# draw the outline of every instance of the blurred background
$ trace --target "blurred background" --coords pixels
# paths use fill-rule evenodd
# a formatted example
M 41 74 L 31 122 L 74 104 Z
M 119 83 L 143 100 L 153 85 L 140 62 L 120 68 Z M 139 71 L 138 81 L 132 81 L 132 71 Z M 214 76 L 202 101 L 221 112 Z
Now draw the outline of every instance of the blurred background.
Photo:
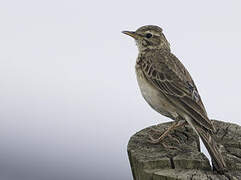
M 240 12 L 241 2 L 233 0 L 227 1 L 213 0 L 193 1 L 189 0 L 177 1 L 129 1 L 125 0 L 119 1 L 104 0 L 100 1 L 54 0 L 33 1 L 29 0 L 9 0 L 0 2 L 0 20 L 1 24 L 0 33 L 0 180 L 7 180 L 102 180 L 131 180 L 132 176 L 126 150 L 128 141 L 131 135 L 145 127 L 170 120 L 161 116 L 150 108 L 141 96 L 136 80 L 134 66 L 138 51 L 133 39 L 122 34 L 121 30 L 135 30 L 143 25 L 152 24 L 161 26 L 171 45 L 172 52 L 179 58 L 188 69 L 195 81 L 207 110 L 210 118 L 241 124 L 240 119 L 241 95 L 240 72 L 241 62 L 241 29 Z

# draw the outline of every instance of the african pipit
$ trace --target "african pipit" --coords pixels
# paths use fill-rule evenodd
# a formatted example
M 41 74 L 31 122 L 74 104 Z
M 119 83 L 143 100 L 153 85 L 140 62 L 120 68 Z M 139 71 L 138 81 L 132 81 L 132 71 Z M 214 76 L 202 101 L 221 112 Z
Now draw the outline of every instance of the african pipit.
M 200 137 L 207 149 L 211 157 L 216 170 L 221 173 L 226 170 L 226 165 L 221 154 L 218 149 L 215 140 L 214 133 L 215 129 L 208 117 L 200 96 L 196 87 L 189 73 L 184 66 L 175 55 L 171 53 L 170 46 L 160 27 L 151 25 L 141 27 L 135 31 L 124 31 L 122 32 L 134 38 L 138 47 L 139 52 L 135 67 L 136 71 L 137 79 L 142 95 L 149 105 L 155 110 L 161 114 L 175 120 L 172 126 L 165 132 L 162 135 L 159 139 L 155 139 L 151 138 L 152 141 L 160 141 L 167 135 L 170 130 L 180 126 L 180 121 L 188 122 L 188 123 Z

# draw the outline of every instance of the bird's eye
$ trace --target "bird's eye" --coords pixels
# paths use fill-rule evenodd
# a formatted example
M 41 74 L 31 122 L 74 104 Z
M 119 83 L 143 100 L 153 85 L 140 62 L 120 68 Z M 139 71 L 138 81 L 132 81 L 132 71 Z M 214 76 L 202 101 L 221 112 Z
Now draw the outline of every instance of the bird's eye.
M 152 34 L 151 33 L 147 33 L 145 37 L 147 38 L 151 38 L 152 36 Z

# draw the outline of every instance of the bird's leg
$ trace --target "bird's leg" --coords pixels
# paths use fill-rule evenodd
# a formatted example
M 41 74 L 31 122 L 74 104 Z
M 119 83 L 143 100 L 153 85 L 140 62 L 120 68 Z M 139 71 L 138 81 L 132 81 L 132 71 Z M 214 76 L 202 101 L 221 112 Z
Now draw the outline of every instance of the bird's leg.
M 168 127 L 168 128 L 160 137 L 156 139 L 154 138 L 150 135 L 149 136 L 149 142 L 154 143 L 152 144 L 156 144 L 160 142 L 167 136 L 170 131 L 176 127 L 177 123 L 176 120 L 173 124 L 172 122 L 172 125 Z
M 149 142 L 153 143 L 154 144 L 160 143 L 170 132 L 172 130 L 178 128 L 176 127 L 180 127 L 186 124 L 186 121 L 182 120 L 178 121 L 174 121 L 172 125 L 168 127 L 168 128 L 160 137 L 156 139 L 154 138 L 150 135 L 149 136 Z

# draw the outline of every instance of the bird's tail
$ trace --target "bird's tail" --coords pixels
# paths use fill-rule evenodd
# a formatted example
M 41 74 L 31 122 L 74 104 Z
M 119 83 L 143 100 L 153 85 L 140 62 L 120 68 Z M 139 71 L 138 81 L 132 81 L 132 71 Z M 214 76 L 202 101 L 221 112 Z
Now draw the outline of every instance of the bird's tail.
M 200 127 L 194 126 L 196 127 L 194 127 L 196 131 L 200 137 L 208 151 L 212 159 L 213 166 L 217 172 L 218 171 L 219 173 L 223 173 L 228 169 L 226 169 L 227 167 L 222 155 L 218 149 L 217 145 L 214 139 L 214 135 L 210 132 Z

